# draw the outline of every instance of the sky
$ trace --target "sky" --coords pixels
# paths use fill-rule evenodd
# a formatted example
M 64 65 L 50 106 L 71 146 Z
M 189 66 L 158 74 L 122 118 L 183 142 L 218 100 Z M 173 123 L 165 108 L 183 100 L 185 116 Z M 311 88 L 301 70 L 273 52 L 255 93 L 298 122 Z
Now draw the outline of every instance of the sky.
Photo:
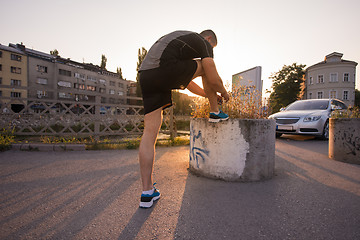
M 225 84 L 231 84 L 232 75 L 257 66 L 262 66 L 263 90 L 271 88 L 272 81 L 269 77 L 291 63 L 304 64 L 308 67 L 324 60 L 325 56 L 333 52 L 343 53 L 343 59 L 354 61 L 360 64 L 360 33 L 359 29 L 360 17 L 360 0 L 303 0 L 299 1 L 285 0 L 190 0 L 173 1 L 169 0 L 63 0 L 59 1 L 39 0 L 0 0 L 1 11 L 0 18 L 0 44 L 5 45 L 12 43 L 22 43 L 28 48 L 48 53 L 56 48 L 62 57 L 77 61 L 100 65 L 102 53 L 107 57 L 107 69 L 114 72 L 121 66 L 124 78 L 135 81 L 138 49 L 144 47 L 148 50 L 155 41 L 162 36 L 175 30 L 188 30 L 198 32 L 210 28 L 217 34 L 218 44 L 214 51 L 214 59 L 217 69 Z M 357 66 L 356 88 L 360 90 L 359 66 Z M 196 79 L 197 83 L 201 84 L 201 79 Z

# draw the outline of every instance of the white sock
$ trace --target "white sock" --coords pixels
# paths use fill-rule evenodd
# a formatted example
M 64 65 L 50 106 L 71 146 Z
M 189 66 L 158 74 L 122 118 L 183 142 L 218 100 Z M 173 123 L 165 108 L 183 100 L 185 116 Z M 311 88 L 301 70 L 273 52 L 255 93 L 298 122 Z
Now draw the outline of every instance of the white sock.
M 216 115 L 220 113 L 220 111 L 216 112 L 210 112 L 215 114 L 216 114 Z
M 147 191 L 143 191 L 142 194 L 145 194 L 150 195 L 154 193 L 154 188 L 152 189 Z

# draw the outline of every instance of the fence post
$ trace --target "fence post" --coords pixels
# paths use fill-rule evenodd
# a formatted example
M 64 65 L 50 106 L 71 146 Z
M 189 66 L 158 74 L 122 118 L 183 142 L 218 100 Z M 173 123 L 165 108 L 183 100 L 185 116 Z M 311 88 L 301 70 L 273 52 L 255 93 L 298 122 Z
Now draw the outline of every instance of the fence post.
M 94 130 L 94 137 L 96 141 L 99 141 L 100 139 L 100 112 L 101 96 L 95 96 L 95 113 Z
M 175 137 L 177 137 L 177 133 L 176 124 L 174 112 L 174 107 L 171 107 L 170 110 L 170 139 L 173 140 L 174 140 Z

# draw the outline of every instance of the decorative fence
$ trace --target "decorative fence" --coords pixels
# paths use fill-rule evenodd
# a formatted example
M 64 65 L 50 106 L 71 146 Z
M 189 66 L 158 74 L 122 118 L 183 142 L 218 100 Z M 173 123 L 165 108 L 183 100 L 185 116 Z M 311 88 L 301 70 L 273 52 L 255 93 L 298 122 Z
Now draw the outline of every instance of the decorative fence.
M 95 103 L 88 103 L 72 101 L 37 99 L 17 99 L 0 97 L 0 128 L 10 129 L 14 129 L 14 134 L 19 135 L 52 136 L 93 137 L 98 140 L 103 136 L 109 136 L 114 135 L 118 136 L 141 135 L 143 130 L 143 106 L 137 105 L 115 104 L 109 104 L 101 103 L 101 97 L 95 97 Z M 168 108 L 164 113 L 164 119 L 161 132 L 168 134 L 172 137 L 176 137 L 177 134 L 173 112 L 173 108 Z M 134 102 L 138 102 L 142 98 L 127 97 Z

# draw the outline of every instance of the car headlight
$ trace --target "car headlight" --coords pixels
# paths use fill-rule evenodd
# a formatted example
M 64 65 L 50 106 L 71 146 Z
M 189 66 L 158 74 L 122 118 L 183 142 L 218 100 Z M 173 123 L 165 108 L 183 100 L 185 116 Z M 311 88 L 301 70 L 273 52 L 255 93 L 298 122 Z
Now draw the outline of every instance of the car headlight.
M 322 116 L 307 116 L 309 117 L 305 117 L 303 121 L 306 122 L 318 121 L 321 117 Z

